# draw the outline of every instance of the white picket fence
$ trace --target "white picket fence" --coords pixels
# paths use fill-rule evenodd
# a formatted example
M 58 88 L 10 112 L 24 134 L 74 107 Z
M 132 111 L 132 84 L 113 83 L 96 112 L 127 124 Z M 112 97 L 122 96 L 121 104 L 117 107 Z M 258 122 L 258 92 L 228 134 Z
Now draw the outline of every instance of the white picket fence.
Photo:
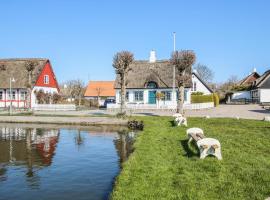
M 73 104 L 35 104 L 37 105 L 33 106 L 33 110 L 38 111 L 74 111 L 76 110 L 76 106 Z
M 143 104 L 139 103 L 137 104 L 126 104 L 126 108 L 132 110 L 174 110 L 176 109 L 176 105 L 162 105 L 158 106 L 154 104 Z M 209 102 L 207 103 L 200 103 L 188 104 L 184 104 L 184 109 L 189 110 L 198 110 L 212 108 L 214 107 L 214 103 L 213 102 Z M 107 108 L 108 110 L 112 110 L 119 109 L 120 108 L 120 104 L 107 104 Z

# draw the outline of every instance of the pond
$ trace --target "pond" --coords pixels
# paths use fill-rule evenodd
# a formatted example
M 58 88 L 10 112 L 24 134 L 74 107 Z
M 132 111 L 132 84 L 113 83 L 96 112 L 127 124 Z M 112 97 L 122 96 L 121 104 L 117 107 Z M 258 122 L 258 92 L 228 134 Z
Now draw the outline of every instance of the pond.
M 18 199 L 22 200 L 43 199 L 58 200 L 62 199 L 69 200 L 81 200 L 86 199 L 91 200 L 108 199 L 113 187 L 114 182 L 121 169 L 121 162 L 125 161 L 132 150 L 132 143 L 134 139 L 134 133 L 122 133 L 119 128 L 97 127 L 84 128 L 78 127 L 74 128 L 68 127 L 43 126 L 33 125 L 0 125 L 0 200 L 13 200 Z

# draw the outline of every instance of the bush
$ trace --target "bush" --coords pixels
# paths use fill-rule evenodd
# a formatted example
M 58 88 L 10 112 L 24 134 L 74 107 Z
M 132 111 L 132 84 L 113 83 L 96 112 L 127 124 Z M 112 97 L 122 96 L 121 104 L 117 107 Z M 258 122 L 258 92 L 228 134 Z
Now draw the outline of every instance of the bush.
M 214 102 L 213 96 L 212 94 L 210 95 L 191 95 L 191 103 L 201 103 Z
M 128 128 L 132 130 L 143 130 L 144 126 L 144 125 L 143 121 L 131 120 L 132 121 L 128 121 Z
M 219 97 L 217 93 L 213 93 L 213 98 L 215 107 L 217 107 L 219 104 Z
M 205 93 L 201 92 L 194 92 L 190 95 L 203 95 Z

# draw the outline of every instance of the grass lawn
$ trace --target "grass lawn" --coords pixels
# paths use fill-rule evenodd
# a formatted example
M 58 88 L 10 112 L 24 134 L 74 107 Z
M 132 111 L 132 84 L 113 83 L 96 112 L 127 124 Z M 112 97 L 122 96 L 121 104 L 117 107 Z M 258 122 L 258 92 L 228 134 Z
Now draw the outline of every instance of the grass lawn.
M 173 127 L 171 122 L 172 118 L 166 117 L 137 117 L 145 122 L 145 129 L 138 137 L 135 143 L 135 150 L 127 162 L 123 164 L 123 169 L 117 180 L 112 196 L 113 200 L 144 199 L 176 199 L 205 200 L 213 199 L 232 200 L 236 199 L 251 200 L 259 199 L 263 200 L 270 196 L 270 122 L 265 122 L 252 120 L 218 119 L 188 118 L 188 123 L 189 127 L 199 127 L 203 129 L 207 137 L 217 138 L 221 143 L 223 160 L 219 161 L 213 157 L 208 157 L 201 161 L 198 156 L 198 150 L 192 145 L 187 145 L 187 137 L 185 132 L 186 128 L 180 127 Z

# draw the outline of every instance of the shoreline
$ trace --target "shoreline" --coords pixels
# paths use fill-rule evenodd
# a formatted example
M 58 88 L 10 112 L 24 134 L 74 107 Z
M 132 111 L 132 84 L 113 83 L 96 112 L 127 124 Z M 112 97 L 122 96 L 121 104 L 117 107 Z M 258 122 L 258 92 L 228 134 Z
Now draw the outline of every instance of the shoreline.
M 37 124 L 45 124 L 66 125 L 75 125 L 84 126 L 103 125 L 127 126 L 126 125 L 128 120 L 121 119 L 109 117 L 74 117 L 44 116 L 0 116 L 0 123 L 12 123 Z

